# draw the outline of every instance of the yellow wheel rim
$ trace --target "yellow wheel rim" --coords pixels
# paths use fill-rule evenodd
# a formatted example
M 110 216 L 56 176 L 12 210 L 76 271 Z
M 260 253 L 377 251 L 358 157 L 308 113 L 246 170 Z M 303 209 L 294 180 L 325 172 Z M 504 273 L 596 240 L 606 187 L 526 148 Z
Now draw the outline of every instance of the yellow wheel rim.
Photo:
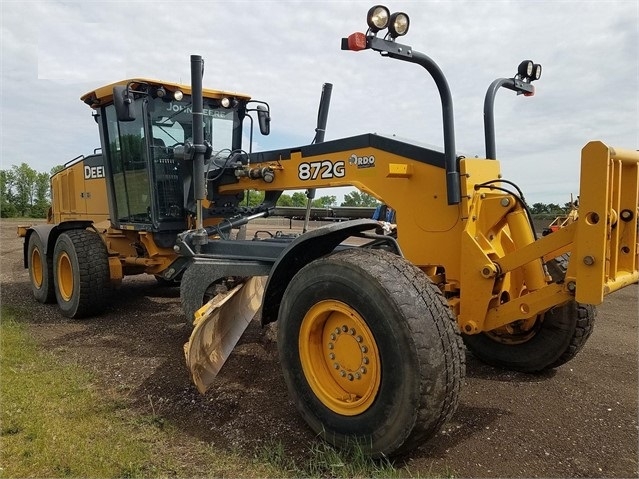
M 59 256 L 57 262 L 57 276 L 59 293 L 64 301 L 69 301 L 72 297 L 74 282 L 71 260 L 66 252 L 62 252 Z
M 31 255 L 31 266 L 32 280 L 35 287 L 39 289 L 42 287 L 43 281 L 43 269 L 41 257 L 40 253 L 38 248 L 33 248 Z
M 381 366 L 377 344 L 368 326 L 359 314 L 343 302 L 327 300 L 315 304 L 306 314 L 302 321 L 299 338 L 299 349 L 302 368 L 307 381 L 318 399 L 331 410 L 341 415 L 352 416 L 363 413 L 373 404 L 379 390 L 381 379 Z

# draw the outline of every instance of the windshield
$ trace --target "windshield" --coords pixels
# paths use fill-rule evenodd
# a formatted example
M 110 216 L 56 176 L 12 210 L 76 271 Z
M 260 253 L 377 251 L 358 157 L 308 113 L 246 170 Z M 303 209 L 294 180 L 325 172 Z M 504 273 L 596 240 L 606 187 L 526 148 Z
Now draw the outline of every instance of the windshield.
M 158 97 L 151 102 L 150 111 L 153 138 L 159 140 L 154 143 L 169 147 L 181 144 L 188 140 L 192 142 L 192 115 L 190 98 L 179 102 L 175 101 L 166 102 Z M 237 119 L 237 110 L 221 108 L 212 104 L 212 100 L 204 99 L 203 115 L 204 133 L 204 139 L 212 145 L 214 155 L 225 150 L 231 151 L 233 144 L 233 132 Z

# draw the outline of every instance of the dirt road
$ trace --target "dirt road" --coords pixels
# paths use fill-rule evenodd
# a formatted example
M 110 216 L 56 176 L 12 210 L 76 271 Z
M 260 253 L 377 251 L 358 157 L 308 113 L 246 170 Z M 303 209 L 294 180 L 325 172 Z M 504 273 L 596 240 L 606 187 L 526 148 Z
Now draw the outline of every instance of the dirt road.
M 68 320 L 59 314 L 55 305 L 40 305 L 31 295 L 27 271 L 22 268 L 22 240 L 16 237 L 16 222 L 0 222 L 1 302 L 19 309 L 36 338 L 47 349 L 94 372 L 102 388 L 116 390 L 127 397 L 132 407 L 147 412 L 151 406 L 184 434 L 217 447 L 243 451 L 251 458 L 256 449 L 272 441 L 281 442 L 289 453 L 303 456 L 314 437 L 288 399 L 278 362 L 273 331 L 253 322 L 217 379 L 216 385 L 202 397 L 188 379 L 182 348 L 189 334 L 180 313 L 178 288 L 161 287 L 152 279 L 126 279 L 107 312 L 97 318 L 83 321 Z M 424 475 L 431 471 L 447 471 L 460 477 L 638 477 L 638 287 L 634 285 L 609 296 L 599 310 L 594 332 L 581 353 L 567 365 L 545 375 L 529 375 L 502 371 L 483 365 L 469 355 L 466 382 L 458 412 L 438 436 L 406 458 L 411 472 Z

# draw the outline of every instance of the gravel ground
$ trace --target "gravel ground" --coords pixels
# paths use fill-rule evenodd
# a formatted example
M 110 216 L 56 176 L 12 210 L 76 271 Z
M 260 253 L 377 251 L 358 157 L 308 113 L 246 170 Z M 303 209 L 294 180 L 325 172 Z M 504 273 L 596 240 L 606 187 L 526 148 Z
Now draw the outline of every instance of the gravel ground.
M 106 312 L 92 320 L 76 321 L 63 318 L 55 305 L 40 305 L 31 295 L 28 274 L 22 264 L 22 240 L 16 236 L 16 222 L 0 221 L 0 287 L 2 304 L 20 308 L 33 335 L 45 347 L 66 360 L 77 362 L 95 373 L 99 387 L 126 395 L 132 408 L 146 414 L 151 408 L 175 425 L 180 434 L 220 448 L 244 451 L 250 458 L 255 450 L 273 441 L 281 442 L 290 454 L 303 457 L 313 436 L 288 399 L 278 362 L 274 331 L 253 322 L 216 380 L 214 387 L 202 397 L 190 383 L 182 351 L 189 334 L 179 310 L 179 288 L 160 287 L 153 278 L 127 278 Z M 469 356 L 466 382 L 458 411 L 440 434 L 405 459 L 413 475 L 445 470 L 460 477 L 638 477 L 638 286 L 634 285 L 610 295 L 599 309 L 594 333 L 580 354 L 572 361 L 557 370 L 539 376 L 502 371 L 485 365 Z

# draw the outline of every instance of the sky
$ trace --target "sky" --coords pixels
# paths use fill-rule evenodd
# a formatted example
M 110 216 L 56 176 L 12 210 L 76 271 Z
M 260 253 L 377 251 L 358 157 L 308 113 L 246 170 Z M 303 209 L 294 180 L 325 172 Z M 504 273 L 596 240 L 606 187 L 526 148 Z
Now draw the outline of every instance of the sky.
M 81 95 L 102 85 L 136 76 L 185 83 L 190 82 L 190 54 L 203 55 L 205 62 L 204 87 L 245 93 L 270 104 L 272 120 L 269 137 L 254 136 L 254 151 L 305 145 L 313 139 L 322 84 L 334 84 L 325 140 L 375 132 L 443 148 L 441 105 L 434 81 L 421 66 L 385 58 L 372 51 L 340 51 L 341 38 L 366 29 L 366 14 L 373 1 L 128 1 L 58 1 L 0 0 L 1 33 L 0 94 L 0 169 L 25 162 L 41 173 L 99 147 L 98 131 L 89 107 L 79 100 Z M 504 178 L 518 183 L 530 205 L 536 202 L 564 204 L 578 193 L 580 150 L 588 141 L 599 140 L 616 147 L 639 150 L 639 1 L 572 1 L 568 0 L 506 1 L 493 0 L 395 1 L 386 4 L 391 12 L 402 11 L 410 15 L 410 32 L 397 41 L 431 57 L 446 75 L 453 97 L 457 153 L 484 157 L 483 106 L 485 91 L 494 79 L 513 76 L 520 61 L 529 59 L 544 66 L 533 97 L 518 96 L 503 88 L 497 95 L 495 105 L 496 149 Z M 339 200 L 348 189 L 321 191 L 317 196 L 336 195 Z

